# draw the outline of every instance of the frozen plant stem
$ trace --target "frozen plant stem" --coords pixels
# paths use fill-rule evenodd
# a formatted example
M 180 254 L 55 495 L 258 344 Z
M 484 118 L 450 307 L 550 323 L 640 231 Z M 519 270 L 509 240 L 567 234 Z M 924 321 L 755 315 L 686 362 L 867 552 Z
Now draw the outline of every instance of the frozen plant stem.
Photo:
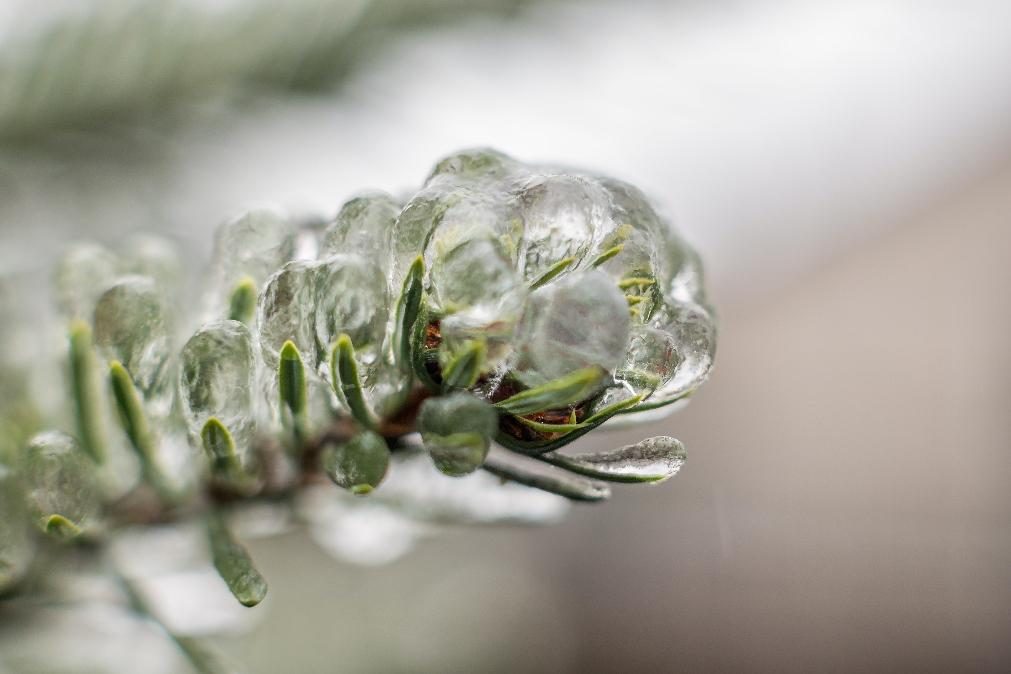
M 253 563 L 245 547 L 235 541 L 227 526 L 223 514 L 213 510 L 207 515 L 207 528 L 214 566 L 234 596 L 243 606 L 250 607 L 255 606 L 263 600 L 267 592 L 267 584 Z
M 58 265 L 59 308 L 70 324 L 68 409 L 50 421 L 73 417 L 76 438 L 58 431 L 38 433 L 10 456 L 0 441 L 0 496 L 5 513 L 20 512 L 28 531 L 75 545 L 96 545 L 122 525 L 198 519 L 204 525 L 214 566 L 238 601 L 249 607 L 263 600 L 268 587 L 246 551 L 227 528 L 226 514 L 253 500 L 282 506 L 316 529 L 335 525 L 332 516 L 303 510 L 309 495 L 333 499 L 349 518 L 374 506 L 404 511 L 412 521 L 550 521 L 566 502 L 525 488 L 589 503 L 610 497 L 610 483 L 663 483 L 684 464 L 684 447 L 665 435 L 593 454 L 570 453 L 565 446 L 606 424 L 656 418 L 698 390 L 712 367 L 717 332 L 698 257 L 634 186 L 596 174 L 519 162 L 492 149 L 457 152 L 439 161 L 420 189 L 405 201 L 381 192 L 362 193 L 345 203 L 325 228 L 298 223 L 274 210 L 255 210 L 222 224 L 215 235 L 203 322 L 176 351 L 177 325 L 197 324 L 179 281 L 183 266 L 166 241 L 113 251 L 92 243 L 72 249 Z M 32 546 L 13 517 L 0 521 L 0 591 L 16 585 L 32 563 Z M 109 403 L 139 463 L 142 479 L 125 469 L 103 425 Z M 216 671 L 195 641 L 173 637 L 201 671 Z M 0 405 L 0 429 L 18 426 Z

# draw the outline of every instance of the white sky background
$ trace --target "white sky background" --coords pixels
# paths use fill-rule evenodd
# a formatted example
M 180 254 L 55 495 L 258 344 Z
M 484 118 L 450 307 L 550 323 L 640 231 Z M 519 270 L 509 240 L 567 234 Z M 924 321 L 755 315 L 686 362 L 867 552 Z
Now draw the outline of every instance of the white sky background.
M 1004 1 L 790 3 L 655 3 L 635 1 L 548 4 L 528 9 L 520 21 L 473 21 L 417 32 L 392 43 L 377 60 L 357 70 L 339 91 L 322 97 L 277 101 L 228 118 L 214 117 L 161 141 L 169 147 L 154 173 L 108 165 L 105 172 L 76 177 L 72 171 L 31 165 L 15 199 L 0 207 L 0 239 L 8 252 L 45 245 L 47 233 L 80 232 L 100 222 L 106 234 L 169 222 L 190 242 L 208 241 L 210 225 L 252 202 L 277 201 L 297 211 L 333 212 L 350 193 L 370 186 L 400 191 L 417 185 L 437 157 L 461 146 L 492 145 L 520 158 L 584 165 L 630 180 L 650 192 L 703 252 L 720 293 L 744 298 L 780 287 L 831 255 L 985 175 L 1011 151 L 1011 4 Z

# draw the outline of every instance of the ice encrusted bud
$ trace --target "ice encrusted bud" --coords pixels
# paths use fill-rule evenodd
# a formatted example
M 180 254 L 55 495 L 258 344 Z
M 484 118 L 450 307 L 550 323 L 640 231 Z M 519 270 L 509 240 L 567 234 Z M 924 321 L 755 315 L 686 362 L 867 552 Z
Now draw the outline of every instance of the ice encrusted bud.
M 118 361 L 126 368 L 145 401 L 151 403 L 149 411 L 159 415 L 166 413 L 171 397 L 170 378 L 167 366 L 170 354 L 170 336 L 169 313 L 165 298 L 151 278 L 140 276 L 129 276 L 121 279 L 102 294 L 96 305 L 94 315 L 94 341 L 100 355 L 107 361 Z
M 628 308 L 624 297 L 609 277 L 598 271 L 573 273 L 556 283 L 546 285 L 531 294 L 521 321 L 517 341 L 516 376 L 527 385 L 538 385 L 564 376 L 574 371 L 593 366 L 612 372 L 623 358 L 627 346 L 630 324 Z
M 216 230 L 213 249 L 207 303 L 209 313 L 212 318 L 225 318 L 229 301 L 237 285 L 248 280 L 259 291 L 268 278 L 295 255 L 296 229 L 289 219 L 276 210 L 266 209 L 253 210 L 221 224 Z
M 24 474 L 29 504 L 36 522 L 41 529 L 64 536 L 76 534 L 94 527 L 97 523 L 100 509 L 100 494 L 96 480 L 93 465 L 76 440 L 67 434 L 52 431 L 38 434 L 30 440 L 26 450 Z
M 181 353 L 180 362 L 179 401 L 192 438 L 199 438 L 211 417 L 218 419 L 230 433 L 240 456 L 245 456 L 249 449 L 255 427 L 253 408 L 255 361 L 251 334 L 246 326 L 236 321 L 222 320 L 204 325 L 188 340 Z
M 427 272 L 424 302 L 425 337 L 415 343 L 416 363 L 424 363 L 423 378 L 439 382 L 439 368 L 455 361 L 456 355 L 478 343 L 484 346 L 484 364 L 473 389 L 477 394 L 497 400 L 519 388 L 543 385 L 580 369 L 600 366 L 607 374 L 601 396 L 581 407 L 594 411 L 618 402 L 633 400 L 622 413 L 665 405 L 690 393 L 707 378 L 715 348 L 715 323 L 705 298 L 698 256 L 655 211 L 643 193 L 624 182 L 576 170 L 523 164 L 495 151 L 478 149 L 460 152 L 440 160 L 421 190 L 409 199 L 393 225 L 390 247 L 394 263 L 390 287 L 398 289 L 411 260 L 421 251 Z

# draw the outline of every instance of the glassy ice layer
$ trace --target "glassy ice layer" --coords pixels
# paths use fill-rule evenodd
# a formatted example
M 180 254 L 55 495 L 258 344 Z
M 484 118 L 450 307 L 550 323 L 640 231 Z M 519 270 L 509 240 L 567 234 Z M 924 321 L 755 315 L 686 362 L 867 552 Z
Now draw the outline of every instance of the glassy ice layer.
M 414 367 L 432 387 L 443 384 L 497 401 L 531 387 L 548 387 L 574 372 L 589 368 L 603 372 L 598 385 L 590 384 L 582 401 L 567 399 L 541 423 L 577 423 L 610 404 L 635 398 L 640 402 L 623 412 L 644 411 L 689 395 L 709 375 L 716 343 L 715 323 L 704 293 L 700 259 L 639 190 L 621 181 L 567 168 L 524 164 L 491 149 L 462 150 L 439 161 L 420 189 L 403 202 L 382 192 L 365 192 L 348 200 L 322 232 L 315 257 L 304 251 L 296 260 L 296 226 L 274 211 L 256 210 L 224 224 L 216 232 L 210 293 L 217 307 L 212 321 L 190 338 L 178 359 L 170 359 L 166 288 L 179 282 L 179 258 L 170 242 L 147 235 L 125 243 L 123 259 L 98 246 L 78 246 L 67 253 L 56 275 L 65 314 L 93 317 L 95 346 L 106 360 L 119 359 L 129 370 L 148 407 L 178 383 L 179 407 L 192 435 L 213 415 L 222 419 L 241 448 L 249 442 L 255 420 L 268 429 L 278 418 L 277 359 L 284 341 L 293 340 L 302 355 L 308 388 L 310 427 L 328 423 L 340 404 L 331 389 L 331 351 L 341 334 L 350 336 L 357 366 L 362 398 L 379 417 L 390 418 L 409 400 L 408 375 L 392 349 L 403 337 L 395 312 L 410 266 L 420 257 L 424 264 L 419 325 L 407 338 Z M 256 296 L 256 320 L 251 328 L 225 320 L 237 306 L 248 318 Z M 442 379 L 442 367 L 465 367 L 467 384 Z
M 258 290 L 284 263 L 293 259 L 296 245 L 296 231 L 294 226 L 286 217 L 273 210 L 261 209 L 248 212 L 219 226 L 216 232 L 212 257 L 208 306 L 215 318 L 223 318 L 229 298 L 237 285 L 245 279 L 250 279 Z
M 71 522 L 73 526 L 84 531 L 95 524 L 100 509 L 100 495 L 95 479 L 93 464 L 73 437 L 63 433 L 54 431 L 40 434 L 31 439 L 26 450 L 24 476 L 28 494 L 28 501 L 38 522 L 44 527 L 52 516 L 59 516 Z
M 382 192 L 368 192 L 357 196 L 345 203 L 334 220 L 325 230 L 318 255 L 321 259 L 340 254 L 356 254 L 385 269 L 389 253 L 389 248 L 393 227 L 402 206 L 391 196 Z
M 96 305 L 94 315 L 94 339 L 101 355 L 108 361 L 117 360 L 125 366 L 145 399 L 153 400 L 161 395 L 168 381 L 167 363 L 170 353 L 168 317 L 163 297 L 152 278 L 140 276 L 128 276 L 118 281 L 102 294 Z
M 392 226 L 390 288 L 397 293 L 413 258 L 422 253 L 428 272 L 426 287 L 430 321 L 439 321 L 441 338 L 450 350 L 471 339 L 487 340 L 486 372 L 507 373 L 528 387 L 549 381 L 581 367 L 600 365 L 612 376 L 612 385 L 602 399 L 611 402 L 639 394 L 650 407 L 682 398 L 705 380 L 711 367 L 716 341 L 714 318 L 705 298 L 699 257 L 655 210 L 639 189 L 618 180 L 569 169 L 523 164 L 493 150 L 466 150 L 440 160 L 420 191 L 410 198 Z
M 191 435 L 197 438 L 210 417 L 217 417 L 232 434 L 241 456 L 245 454 L 251 442 L 254 429 L 252 398 L 254 387 L 255 362 L 251 333 L 244 324 L 229 319 L 206 324 L 188 340 L 181 353 L 179 396 L 180 404 Z

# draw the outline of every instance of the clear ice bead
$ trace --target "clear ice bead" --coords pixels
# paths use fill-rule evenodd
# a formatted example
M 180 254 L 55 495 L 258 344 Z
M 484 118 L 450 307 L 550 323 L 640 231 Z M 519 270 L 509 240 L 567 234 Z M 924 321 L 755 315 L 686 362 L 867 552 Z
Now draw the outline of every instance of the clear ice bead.
M 477 185 L 447 183 L 452 185 L 445 198 L 442 212 L 430 231 L 424 246 L 425 267 L 432 268 L 443 257 L 471 241 L 483 239 L 490 241 L 498 248 L 500 255 L 511 263 L 516 259 L 518 248 L 523 235 L 523 224 L 515 200 L 505 190 L 503 185 L 488 182 Z
M 601 184 L 607 191 L 611 200 L 610 225 L 603 234 L 593 257 L 609 251 L 619 244 L 622 248 L 619 253 L 602 264 L 600 268 L 618 280 L 633 277 L 652 277 L 654 272 L 654 257 L 657 251 L 654 242 L 665 226 L 640 191 L 627 183 L 611 179 L 601 179 Z
M 98 519 L 100 506 L 100 497 L 93 464 L 73 437 L 61 432 L 51 431 L 34 436 L 28 443 L 25 459 L 25 480 L 28 491 L 28 502 L 40 526 L 44 526 L 46 519 L 52 515 L 61 515 L 83 530 L 93 527 Z
M 314 270 L 314 299 L 312 306 L 316 345 L 321 355 L 316 364 L 329 358 L 331 347 L 342 333 L 350 336 L 360 363 L 371 364 L 380 352 L 386 326 L 389 301 L 385 277 L 379 267 L 359 257 L 350 255 L 336 255 L 318 262 Z
M 654 392 L 651 402 L 659 402 L 673 400 L 693 391 L 705 381 L 711 370 L 716 348 L 716 327 L 714 318 L 710 310 L 704 305 L 691 302 L 674 302 L 662 306 L 651 321 L 652 325 L 668 332 L 673 338 L 675 348 L 681 359 L 672 377 Z
M 168 380 L 167 363 L 169 356 L 169 328 L 163 299 L 151 278 L 137 276 L 121 278 L 99 298 L 94 315 L 94 340 L 100 354 L 107 360 L 118 360 L 126 367 L 144 398 L 150 402 L 162 396 Z
M 321 375 L 326 369 L 323 365 L 326 356 L 324 350 L 317 348 L 315 323 L 316 281 L 319 264 L 314 262 L 294 261 L 288 263 L 276 274 L 269 279 L 258 301 L 257 324 L 260 351 L 264 366 L 264 375 L 261 379 L 262 404 L 258 404 L 259 412 L 257 416 L 266 423 L 279 421 L 278 392 L 278 369 L 280 351 L 286 341 L 291 340 L 298 348 L 304 364 L 308 394 L 307 416 L 311 426 L 316 426 L 328 420 L 337 401 L 330 385 Z
M 441 184 L 436 184 L 424 188 L 408 201 L 398 216 L 393 228 L 390 245 L 391 252 L 390 287 L 399 292 L 409 267 L 417 256 L 422 253 L 429 235 L 442 217 L 448 205 L 450 189 Z
M 431 267 L 430 284 L 433 299 L 441 312 L 449 314 L 477 305 L 491 303 L 514 290 L 520 281 L 509 258 L 495 241 L 482 237 L 468 240 L 436 258 Z
M 216 316 L 221 316 L 236 285 L 244 278 L 251 278 L 259 290 L 267 279 L 295 256 L 296 234 L 294 225 L 277 211 L 262 209 L 248 212 L 219 226 L 216 232 L 212 260 L 212 308 Z
M 254 388 L 255 362 L 251 336 L 247 327 L 238 321 L 222 320 L 202 326 L 188 341 L 181 352 L 180 363 L 180 401 L 182 410 L 192 437 L 198 437 L 209 418 L 216 417 L 226 426 L 232 435 L 241 456 L 245 456 L 253 435 L 252 397 Z
M 539 288 L 530 295 L 520 324 L 516 374 L 527 385 L 532 386 L 548 382 L 578 369 L 596 366 L 612 372 L 624 359 L 629 336 L 630 324 L 627 302 L 610 277 L 598 271 L 588 271 L 570 274 L 559 281 Z
M 439 177 L 450 176 L 459 180 L 490 179 L 499 179 L 504 178 L 519 168 L 518 162 L 498 151 L 488 148 L 474 148 L 460 151 L 439 160 L 426 181 L 426 185 Z
M 649 396 L 656 390 L 664 386 L 673 376 L 682 359 L 677 349 L 677 344 L 673 335 L 661 329 L 638 325 L 632 329 L 625 361 L 616 372 L 616 379 L 628 384 L 634 393 Z
M 55 276 L 56 291 L 59 308 L 65 317 L 91 320 L 97 299 L 114 283 L 121 273 L 121 264 L 119 258 L 112 252 L 99 244 L 91 243 L 81 243 L 73 246 L 62 256 L 57 265 Z
M 308 362 L 306 366 L 311 368 L 316 356 L 315 335 L 313 319 L 315 264 L 303 261 L 293 261 L 286 264 L 275 274 L 268 279 L 259 297 L 257 311 L 257 327 L 261 349 L 269 367 L 276 366 L 281 348 L 287 339 L 293 341 Z
M 319 258 L 323 259 L 337 254 L 360 255 L 369 263 L 386 268 L 389 260 L 390 242 L 394 225 L 400 210 L 400 204 L 391 196 L 382 192 L 369 192 L 354 197 L 344 204 L 334 220 L 325 230 L 319 252 Z
M 524 227 L 521 257 L 524 277 L 528 280 L 536 279 L 558 262 L 571 257 L 578 264 L 592 245 L 598 232 L 603 230 L 608 222 L 610 207 L 607 193 L 593 181 L 582 177 L 565 175 L 540 175 L 527 180 L 518 195 Z

